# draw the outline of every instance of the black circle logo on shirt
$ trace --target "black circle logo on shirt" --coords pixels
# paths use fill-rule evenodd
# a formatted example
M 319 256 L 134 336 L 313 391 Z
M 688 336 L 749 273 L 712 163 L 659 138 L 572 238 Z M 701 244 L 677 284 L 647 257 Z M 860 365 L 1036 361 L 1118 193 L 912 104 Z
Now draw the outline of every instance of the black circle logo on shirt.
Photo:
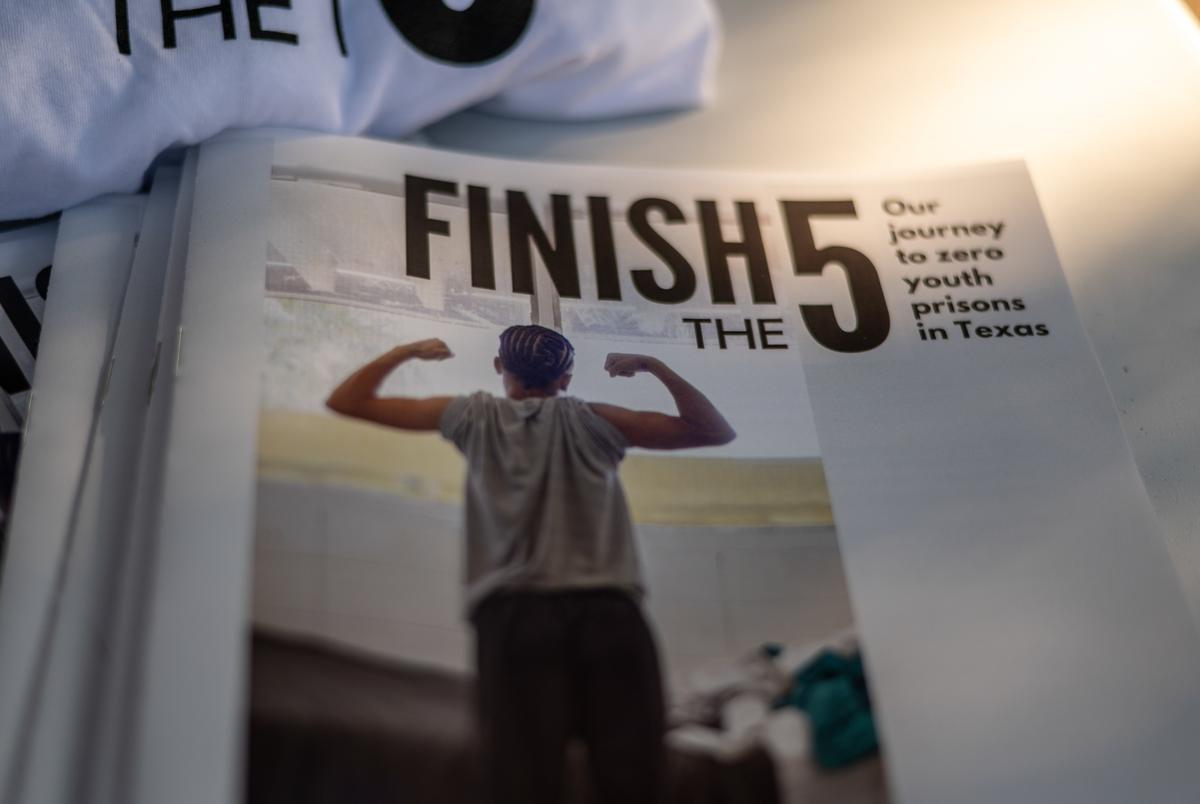
M 477 64 L 497 58 L 513 47 L 527 29 L 533 13 L 534 0 L 475 0 L 460 11 L 448 6 L 444 0 L 379 0 L 396 29 L 416 48 L 432 58 L 456 64 Z

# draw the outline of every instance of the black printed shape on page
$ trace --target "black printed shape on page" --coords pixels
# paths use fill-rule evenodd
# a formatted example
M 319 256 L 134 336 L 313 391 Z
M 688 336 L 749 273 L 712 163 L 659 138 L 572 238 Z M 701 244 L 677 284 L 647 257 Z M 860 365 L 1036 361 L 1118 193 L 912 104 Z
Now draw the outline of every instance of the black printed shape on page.
M 448 7 L 443 0 L 379 0 L 394 26 L 414 47 L 431 58 L 462 65 L 478 64 L 498 58 L 513 47 L 528 28 L 534 9 L 534 0 L 477 0 L 461 11 Z

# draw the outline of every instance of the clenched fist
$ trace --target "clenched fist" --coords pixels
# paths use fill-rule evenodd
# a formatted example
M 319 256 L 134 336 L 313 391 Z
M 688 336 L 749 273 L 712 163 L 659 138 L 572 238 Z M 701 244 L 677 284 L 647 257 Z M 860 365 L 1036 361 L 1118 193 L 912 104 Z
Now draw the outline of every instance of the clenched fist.
M 397 348 L 404 350 L 410 356 L 421 360 L 432 361 L 439 361 L 454 357 L 453 353 L 442 339 L 433 338 L 410 343 Z
M 636 354 L 611 353 L 606 357 L 604 368 L 611 377 L 631 377 L 638 373 L 651 371 L 658 363 L 657 359 L 649 356 Z

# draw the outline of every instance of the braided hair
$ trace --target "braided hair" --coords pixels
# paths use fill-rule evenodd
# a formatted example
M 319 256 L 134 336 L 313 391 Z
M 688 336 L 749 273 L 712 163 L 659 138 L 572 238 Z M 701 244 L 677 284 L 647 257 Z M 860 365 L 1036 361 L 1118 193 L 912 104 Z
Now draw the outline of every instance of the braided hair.
M 504 330 L 500 336 L 499 358 L 504 369 L 516 377 L 528 389 L 542 389 L 573 369 L 574 348 L 566 338 L 557 331 L 537 325 L 515 325 Z

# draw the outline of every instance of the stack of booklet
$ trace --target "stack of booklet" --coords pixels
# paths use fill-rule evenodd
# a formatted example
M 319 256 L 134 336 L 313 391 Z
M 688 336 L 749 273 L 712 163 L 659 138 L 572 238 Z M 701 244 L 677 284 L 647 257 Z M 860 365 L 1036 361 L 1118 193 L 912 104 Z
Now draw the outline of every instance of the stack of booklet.
M 9 462 L 0 599 L 0 798 L 7 802 L 384 801 L 476 801 L 470 678 L 475 664 L 463 584 L 464 461 L 449 439 L 338 414 L 326 403 L 345 378 L 396 346 L 438 340 L 452 358 L 402 361 L 382 382 L 381 395 L 423 399 L 504 392 L 496 360 L 501 331 L 534 324 L 565 334 L 575 348 L 569 395 L 630 410 L 677 415 L 676 377 L 696 388 L 736 434 L 693 449 L 627 448 L 621 468 L 667 695 L 668 800 L 739 802 L 1191 802 L 1200 798 L 1192 754 L 1200 741 L 1200 641 L 1096 359 L 1075 311 L 1029 176 L 1020 162 L 876 177 L 685 171 L 521 162 L 362 139 L 238 131 L 160 162 L 144 195 L 102 197 L 45 222 L 0 231 L 0 449 Z

